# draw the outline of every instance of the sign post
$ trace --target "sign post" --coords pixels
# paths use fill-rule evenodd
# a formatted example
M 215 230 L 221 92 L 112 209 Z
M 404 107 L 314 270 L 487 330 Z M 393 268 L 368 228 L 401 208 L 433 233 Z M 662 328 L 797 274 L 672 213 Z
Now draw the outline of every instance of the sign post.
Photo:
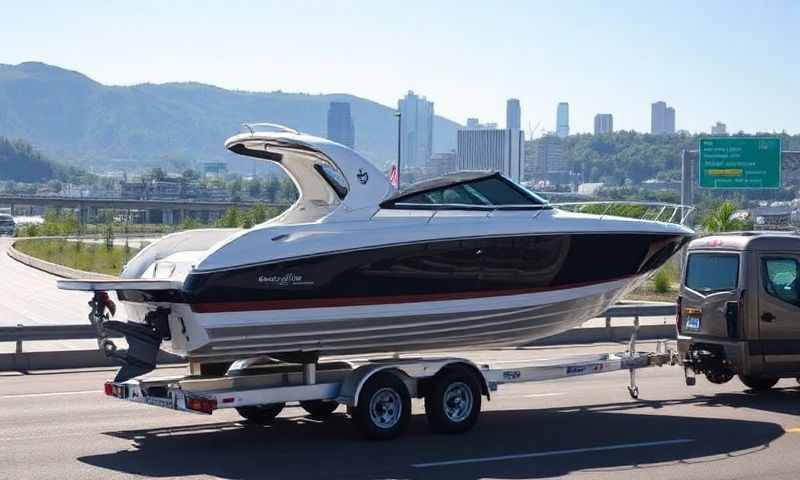
M 777 137 L 705 137 L 700 139 L 698 157 L 699 155 L 698 181 L 701 188 L 718 189 L 776 189 L 781 187 L 781 139 Z

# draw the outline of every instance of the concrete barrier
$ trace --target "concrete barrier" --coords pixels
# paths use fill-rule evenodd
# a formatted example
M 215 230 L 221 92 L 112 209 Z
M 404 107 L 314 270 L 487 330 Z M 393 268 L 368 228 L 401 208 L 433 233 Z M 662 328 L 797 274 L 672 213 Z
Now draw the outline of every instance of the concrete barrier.
M 72 279 L 81 278 L 113 279 L 118 278 L 113 276 L 91 272 L 84 271 L 67 267 L 43 260 L 26 254 L 19 251 L 14 248 L 14 243 L 12 243 L 7 250 L 8 255 L 15 260 L 28 266 L 60 277 Z

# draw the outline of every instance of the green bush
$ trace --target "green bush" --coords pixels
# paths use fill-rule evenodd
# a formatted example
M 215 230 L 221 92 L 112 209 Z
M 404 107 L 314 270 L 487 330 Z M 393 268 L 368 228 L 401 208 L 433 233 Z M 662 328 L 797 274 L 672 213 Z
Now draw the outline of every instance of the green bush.
M 656 273 L 653 279 L 655 292 L 660 294 L 667 293 L 671 290 L 671 286 L 670 275 L 666 268 L 660 268 Z

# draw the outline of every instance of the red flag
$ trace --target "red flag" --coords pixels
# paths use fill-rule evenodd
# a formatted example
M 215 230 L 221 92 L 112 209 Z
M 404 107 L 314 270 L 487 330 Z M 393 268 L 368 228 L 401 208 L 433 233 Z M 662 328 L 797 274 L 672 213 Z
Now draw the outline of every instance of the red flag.
M 396 188 L 398 188 L 398 183 L 399 177 L 396 165 L 393 164 L 390 171 L 389 175 L 390 183 Z

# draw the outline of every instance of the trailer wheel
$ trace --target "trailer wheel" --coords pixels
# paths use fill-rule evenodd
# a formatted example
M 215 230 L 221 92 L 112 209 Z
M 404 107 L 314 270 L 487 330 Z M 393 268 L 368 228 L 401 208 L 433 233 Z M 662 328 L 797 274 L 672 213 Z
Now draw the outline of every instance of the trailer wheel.
M 339 405 L 337 401 L 315 400 L 310 400 L 308 401 L 300 401 L 300 406 L 313 417 L 320 418 L 324 418 L 329 416 L 337 409 Z
M 779 378 L 751 375 L 753 376 L 745 375 L 739 375 L 740 381 L 750 389 L 757 392 L 765 391 L 769 390 L 776 385 L 779 380 Z
M 286 403 L 277 403 L 275 404 L 270 404 L 241 407 L 237 407 L 236 409 L 239 414 L 248 421 L 253 423 L 262 425 L 271 423 L 283 409 Z
M 461 433 L 467 431 L 473 427 L 477 421 L 481 406 L 481 386 L 475 375 L 470 371 L 462 367 L 454 367 L 443 370 L 434 377 L 429 390 L 425 397 L 425 408 L 429 424 L 433 431 L 439 433 Z
M 410 395 L 406 386 L 398 376 L 389 372 L 378 372 L 367 381 L 362 388 L 357 404 L 351 410 L 352 419 L 360 431 L 368 438 L 375 440 L 385 440 L 397 437 L 404 432 L 411 417 L 411 402 Z

